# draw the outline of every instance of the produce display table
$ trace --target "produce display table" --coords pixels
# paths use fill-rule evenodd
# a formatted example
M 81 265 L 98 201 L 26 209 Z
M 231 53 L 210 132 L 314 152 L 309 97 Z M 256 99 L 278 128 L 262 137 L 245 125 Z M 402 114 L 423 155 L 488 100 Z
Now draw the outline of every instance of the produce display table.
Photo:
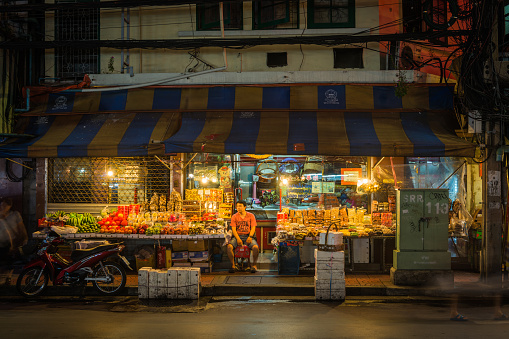
M 62 234 L 61 237 L 67 239 L 83 239 L 87 238 L 120 239 L 128 239 L 159 240 L 194 240 L 217 239 L 224 239 L 225 235 L 223 234 L 212 234 L 190 235 L 154 235 L 132 234 L 120 234 L 98 233 L 71 233 L 67 234 Z M 42 239 L 47 235 L 40 233 L 34 233 L 32 238 Z

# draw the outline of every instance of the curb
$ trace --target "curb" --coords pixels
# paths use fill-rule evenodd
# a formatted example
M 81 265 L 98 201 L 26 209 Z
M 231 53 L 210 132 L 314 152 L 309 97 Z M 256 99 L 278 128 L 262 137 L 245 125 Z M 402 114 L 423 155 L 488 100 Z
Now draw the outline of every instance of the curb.
M 229 285 L 202 285 L 201 292 L 202 296 L 276 296 L 314 297 L 314 285 Z M 346 286 L 346 295 L 351 296 L 374 297 L 380 296 L 387 297 L 396 297 L 415 296 L 448 298 L 450 294 L 438 289 L 422 288 L 410 288 L 364 287 Z M 82 296 L 83 289 L 67 286 L 49 286 L 46 290 L 43 295 L 59 297 L 68 296 Z M 116 296 L 138 296 L 138 286 L 127 286 Z M 5 286 L 0 289 L 0 296 L 19 296 L 15 286 Z M 85 287 L 84 296 L 104 296 L 91 286 Z

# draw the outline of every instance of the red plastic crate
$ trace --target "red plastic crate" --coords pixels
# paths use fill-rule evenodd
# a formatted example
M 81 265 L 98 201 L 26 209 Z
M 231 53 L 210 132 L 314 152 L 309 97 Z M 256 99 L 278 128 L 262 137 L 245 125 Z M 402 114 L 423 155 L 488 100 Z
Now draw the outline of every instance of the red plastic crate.
M 248 246 L 246 245 L 242 245 L 244 246 L 237 246 L 237 248 L 235 250 L 235 257 L 238 258 L 249 258 L 250 256 L 250 251 Z

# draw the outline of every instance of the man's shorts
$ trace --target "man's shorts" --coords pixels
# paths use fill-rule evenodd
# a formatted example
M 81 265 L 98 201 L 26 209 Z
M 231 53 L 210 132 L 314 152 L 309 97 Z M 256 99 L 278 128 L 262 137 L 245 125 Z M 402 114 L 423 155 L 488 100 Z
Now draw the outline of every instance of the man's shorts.
M 248 246 L 251 251 L 254 245 L 258 246 L 256 239 L 257 238 L 252 238 L 252 240 L 250 244 L 246 244 L 247 237 L 240 237 L 243 243 L 244 244 Z M 230 244 L 235 248 L 237 247 L 237 240 L 236 238 L 232 236 L 232 238 L 229 243 Z

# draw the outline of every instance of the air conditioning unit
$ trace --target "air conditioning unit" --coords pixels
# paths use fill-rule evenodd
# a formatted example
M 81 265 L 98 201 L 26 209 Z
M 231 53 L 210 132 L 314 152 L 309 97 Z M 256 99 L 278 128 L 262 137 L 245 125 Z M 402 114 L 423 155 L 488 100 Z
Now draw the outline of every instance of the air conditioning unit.
M 491 82 L 492 80 L 492 73 L 498 74 L 500 80 L 509 81 L 509 61 L 493 61 L 493 64 L 491 64 L 491 61 L 489 61 L 485 63 L 484 72 L 484 77 L 486 81 Z

